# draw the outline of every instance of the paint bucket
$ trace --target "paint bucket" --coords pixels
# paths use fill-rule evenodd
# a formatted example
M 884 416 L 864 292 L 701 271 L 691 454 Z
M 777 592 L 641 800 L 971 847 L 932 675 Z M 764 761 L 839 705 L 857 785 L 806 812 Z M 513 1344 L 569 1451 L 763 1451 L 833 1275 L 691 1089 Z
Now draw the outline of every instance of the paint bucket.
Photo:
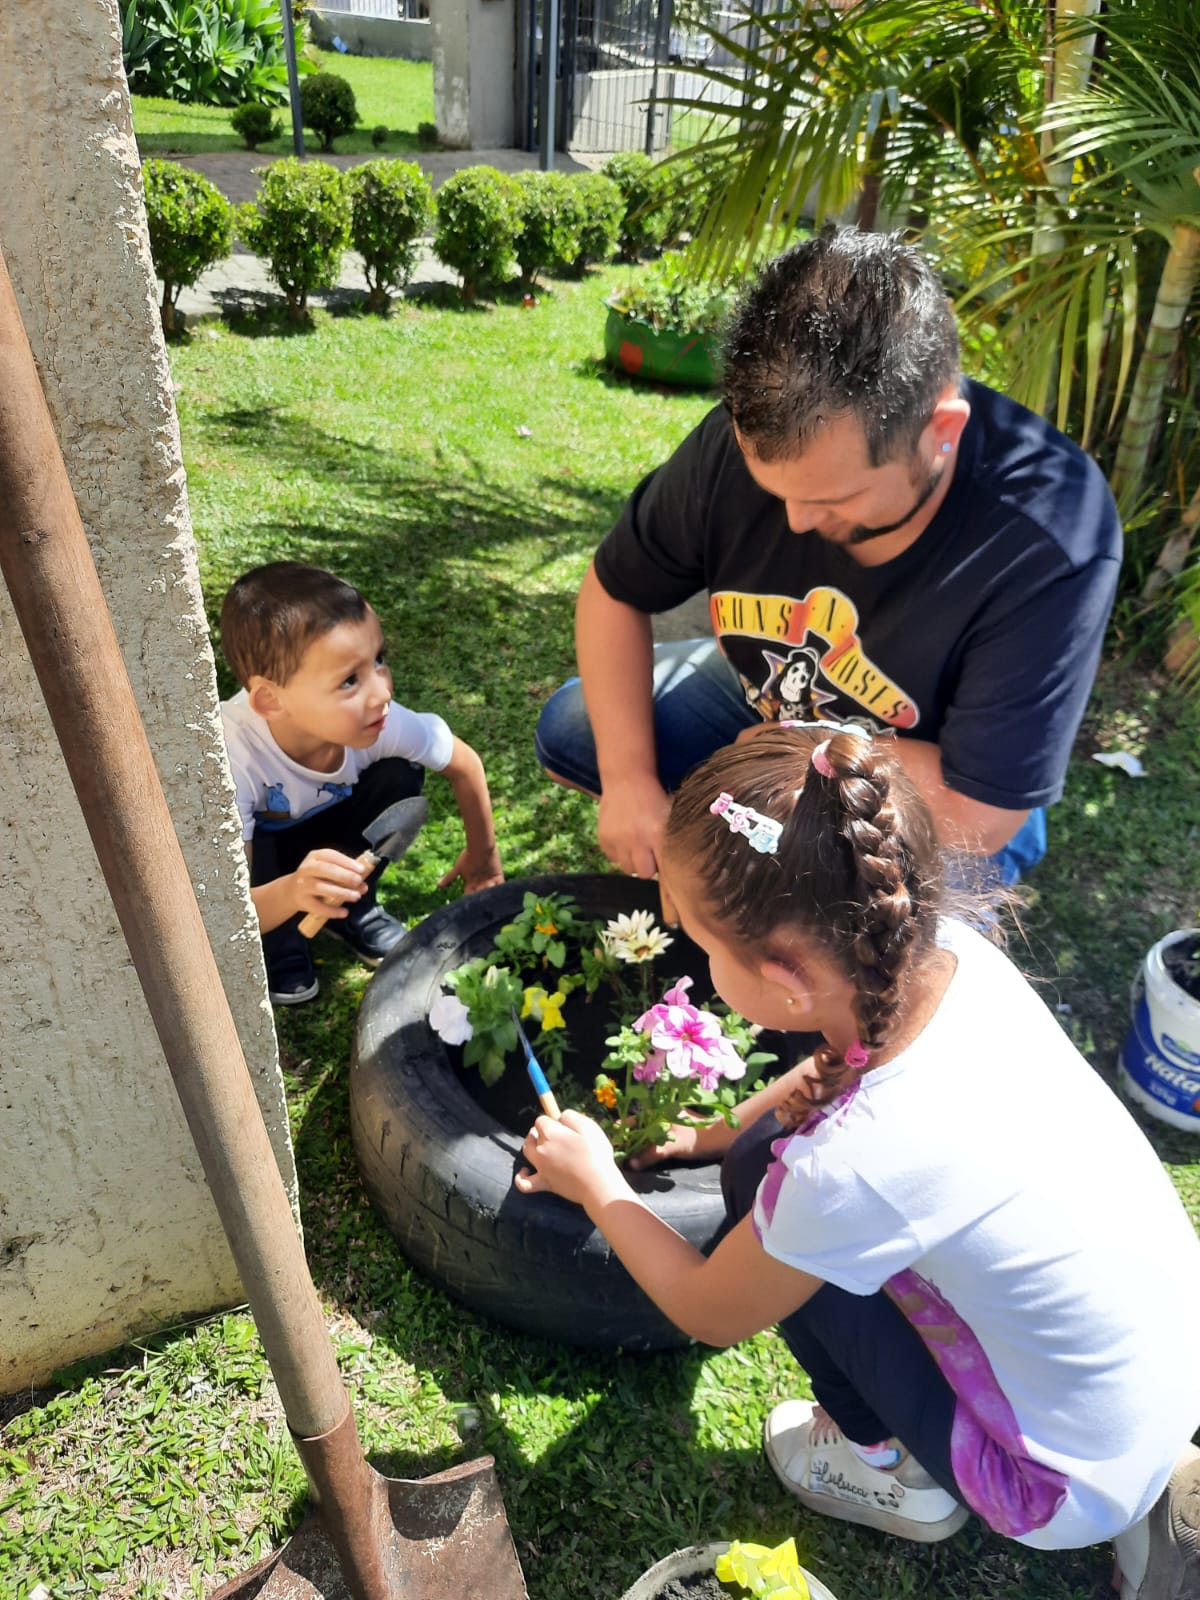
M 1190 951 L 1200 951 L 1200 929 L 1173 931 L 1150 950 L 1131 989 L 1132 1025 L 1122 1048 L 1119 1077 L 1124 1092 L 1156 1118 L 1185 1131 L 1200 1132 L 1200 1001 L 1192 997 L 1172 975 L 1165 956 L 1175 945 L 1186 945 Z

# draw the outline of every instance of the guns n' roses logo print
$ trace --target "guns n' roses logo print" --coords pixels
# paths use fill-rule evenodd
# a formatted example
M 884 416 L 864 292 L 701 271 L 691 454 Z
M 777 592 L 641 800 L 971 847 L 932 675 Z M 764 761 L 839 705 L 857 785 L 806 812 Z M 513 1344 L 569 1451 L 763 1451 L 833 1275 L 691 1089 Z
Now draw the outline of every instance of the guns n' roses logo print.
M 765 719 L 813 720 L 827 714 L 824 708 L 846 700 L 881 728 L 912 729 L 919 723 L 919 709 L 906 693 L 868 658 L 859 640 L 857 607 L 839 590 L 817 586 L 802 599 L 725 591 L 712 593 L 710 605 L 714 631 L 743 682 L 747 702 Z

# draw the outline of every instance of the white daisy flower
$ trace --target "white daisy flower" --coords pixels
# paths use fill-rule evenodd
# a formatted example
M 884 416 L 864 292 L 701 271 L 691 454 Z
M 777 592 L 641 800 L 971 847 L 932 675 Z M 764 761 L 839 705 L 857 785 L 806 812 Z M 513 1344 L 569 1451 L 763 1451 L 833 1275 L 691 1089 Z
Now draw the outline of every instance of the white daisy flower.
M 622 914 L 609 921 L 602 936 L 605 948 L 613 956 L 632 965 L 653 960 L 672 944 L 673 940 L 654 923 L 650 910 L 640 910 L 630 914 Z

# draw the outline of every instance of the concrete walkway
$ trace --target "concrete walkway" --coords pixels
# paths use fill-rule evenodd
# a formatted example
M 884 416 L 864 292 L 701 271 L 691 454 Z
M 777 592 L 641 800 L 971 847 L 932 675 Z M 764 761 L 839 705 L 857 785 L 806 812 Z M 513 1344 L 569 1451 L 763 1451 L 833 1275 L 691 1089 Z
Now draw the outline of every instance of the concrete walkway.
M 265 263 L 236 242 L 233 255 L 205 272 L 195 287 L 181 291 L 177 308 L 186 323 L 285 304 L 283 294 L 271 279 Z M 234 205 L 254 199 L 260 189 L 260 170 L 283 157 L 248 151 L 224 151 L 169 158 L 205 176 Z M 458 151 L 420 151 L 395 158 L 416 162 L 436 190 L 448 176 L 467 166 L 486 165 L 507 173 L 538 169 L 538 153 L 512 149 Z M 368 291 L 360 257 L 350 250 L 344 256 L 338 284 L 331 290 L 311 293 L 309 301 L 318 306 L 338 305 L 361 299 Z M 442 283 L 458 284 L 458 276 L 440 263 L 427 245 L 421 250 L 410 288 Z M 343 170 L 378 158 L 374 153 L 324 154 L 309 150 L 309 158 L 326 162 Z M 590 168 L 561 152 L 556 157 L 556 171 L 583 172 Z

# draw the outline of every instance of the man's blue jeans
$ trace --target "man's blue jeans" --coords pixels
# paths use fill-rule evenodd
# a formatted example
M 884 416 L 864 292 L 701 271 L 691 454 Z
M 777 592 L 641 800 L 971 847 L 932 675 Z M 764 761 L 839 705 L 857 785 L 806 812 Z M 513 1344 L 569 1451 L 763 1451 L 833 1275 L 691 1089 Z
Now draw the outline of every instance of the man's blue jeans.
M 660 782 L 669 793 L 675 790 L 691 769 L 760 720 L 746 703 L 739 678 L 711 637 L 655 645 L 654 655 L 654 712 Z M 539 761 L 548 771 L 592 793 L 601 792 L 595 746 L 578 678 L 572 678 L 549 699 L 541 714 L 534 739 Z M 1045 812 L 1037 808 L 1010 842 L 990 860 L 1005 885 L 1014 883 L 1046 854 Z

